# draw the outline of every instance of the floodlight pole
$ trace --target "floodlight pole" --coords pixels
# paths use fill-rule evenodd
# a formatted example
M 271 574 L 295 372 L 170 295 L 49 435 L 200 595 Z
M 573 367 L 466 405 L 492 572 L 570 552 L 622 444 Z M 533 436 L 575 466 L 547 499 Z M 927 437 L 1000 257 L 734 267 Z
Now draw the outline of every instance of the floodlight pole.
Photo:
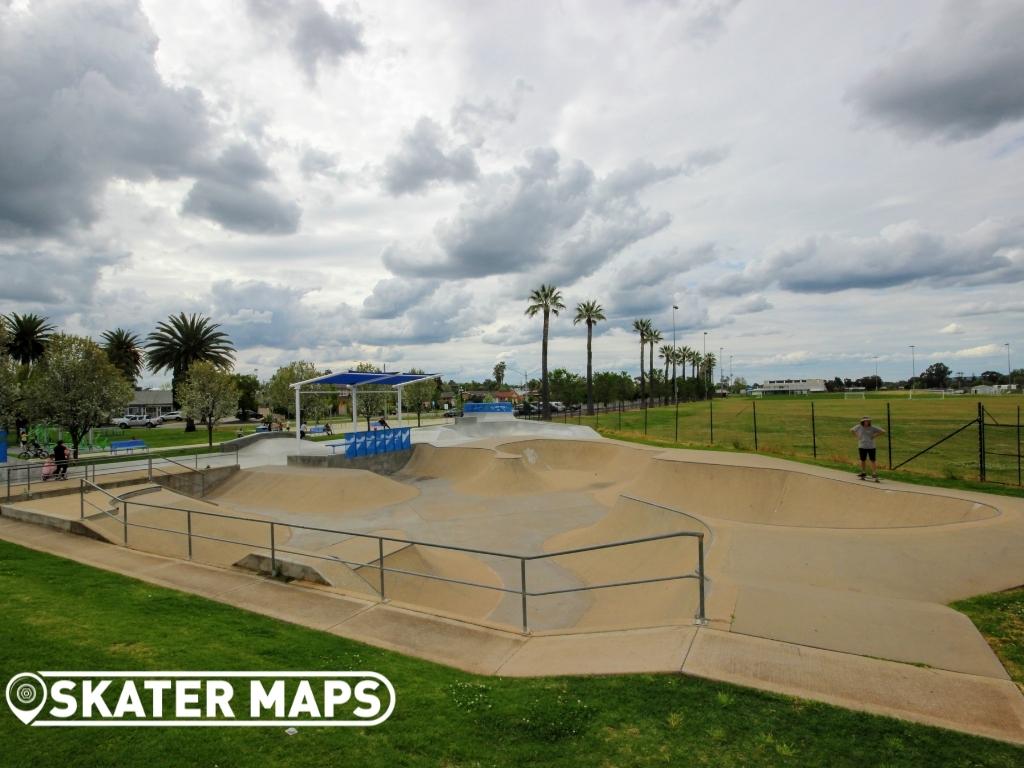
M 912 376 L 910 384 L 910 390 L 909 399 L 912 399 L 913 395 L 914 387 L 914 380 L 916 377 L 916 358 L 915 345 L 908 345 L 912 353 Z
M 1008 372 L 1007 385 L 1012 388 L 1012 372 L 1010 358 L 1010 343 L 1008 342 L 1004 344 L 1007 351 L 1007 368 Z
M 677 349 L 676 344 L 676 312 L 678 309 L 678 305 L 673 304 L 672 309 L 672 336 L 673 358 L 673 400 L 676 404 L 678 401 L 678 397 L 676 371 L 676 353 Z

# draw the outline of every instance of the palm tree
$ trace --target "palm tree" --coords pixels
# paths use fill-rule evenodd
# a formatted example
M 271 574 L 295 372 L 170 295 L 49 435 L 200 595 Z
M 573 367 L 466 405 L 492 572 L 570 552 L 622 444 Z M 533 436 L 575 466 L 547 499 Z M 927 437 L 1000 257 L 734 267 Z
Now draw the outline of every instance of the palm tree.
M 505 361 L 499 361 L 494 367 L 493 374 L 496 385 L 496 389 L 500 390 L 502 388 L 507 367 Z
M 685 387 L 686 375 L 686 366 L 693 350 L 686 345 L 677 348 L 677 361 L 680 366 L 684 385 Z M 678 388 L 674 385 L 674 391 L 677 397 Z
M 587 326 L 587 411 L 588 415 L 594 415 L 593 394 L 592 355 L 592 334 L 594 325 L 598 322 L 606 319 L 603 313 L 603 307 L 594 299 L 577 304 L 574 325 L 584 321 Z
M 121 328 L 117 328 L 112 331 L 107 331 L 102 334 L 103 348 L 110 362 L 122 372 L 127 380 L 134 386 L 141 375 L 144 355 L 140 339 L 136 334 Z
M 663 339 L 661 332 L 652 326 L 648 335 L 647 339 L 649 346 L 649 365 L 648 369 L 651 379 L 651 385 L 648 389 L 649 406 L 653 406 L 654 392 L 654 345 L 660 343 Z
M 649 334 L 653 327 L 651 319 L 635 319 L 633 323 L 633 330 L 639 334 L 640 338 L 640 398 L 641 402 L 645 402 L 645 392 L 644 388 L 645 374 L 645 349 Z
M 159 323 L 154 331 L 148 335 L 146 347 L 146 363 L 153 372 L 168 371 L 172 373 L 172 399 L 177 406 L 177 387 L 187 374 L 192 362 L 207 361 L 222 369 L 230 369 L 234 360 L 234 347 L 226 334 L 217 330 L 219 326 L 208 318 L 194 314 L 186 316 L 183 312 Z M 195 425 L 193 419 L 188 419 L 185 431 L 195 431 Z
M 665 378 L 666 388 L 670 380 L 669 377 L 669 364 L 674 366 L 676 347 L 667 344 L 659 347 L 658 354 L 659 358 L 664 360 L 665 370 Z M 667 404 L 669 391 L 663 398 L 663 404 Z
M 706 387 L 713 387 L 713 373 L 718 361 L 716 357 L 713 353 L 708 353 L 704 357 L 703 364 L 704 378 Z M 713 388 L 712 390 L 712 397 L 713 395 Z
M 548 345 L 550 318 L 551 314 L 558 315 L 560 310 L 565 309 L 561 294 L 555 286 L 543 284 L 538 288 L 531 291 L 529 298 L 529 304 L 525 312 L 526 316 L 533 317 L 539 312 L 543 312 L 542 359 L 542 384 L 543 418 L 546 420 L 550 419 L 550 396 L 548 372 Z
M 701 353 L 694 349 L 690 352 L 689 361 L 691 364 L 691 377 L 695 379 L 697 378 L 697 373 L 702 361 Z
M 48 318 L 33 314 L 19 315 L 16 311 L 2 317 L 7 333 L 7 351 L 10 356 L 23 365 L 30 365 L 44 355 L 46 343 L 51 335 L 56 328 L 48 322 Z

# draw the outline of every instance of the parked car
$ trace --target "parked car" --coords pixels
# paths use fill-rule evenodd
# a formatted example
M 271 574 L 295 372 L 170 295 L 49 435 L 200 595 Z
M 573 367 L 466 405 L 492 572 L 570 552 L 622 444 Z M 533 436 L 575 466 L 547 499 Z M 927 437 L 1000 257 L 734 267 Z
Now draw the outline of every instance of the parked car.
M 164 413 L 160 417 L 162 421 L 179 421 L 183 420 L 182 412 L 177 410 Z
M 461 410 L 451 409 L 443 413 L 444 418 L 453 418 L 458 417 L 463 415 Z
M 119 429 L 127 429 L 133 427 L 140 427 L 155 428 L 162 423 L 162 417 L 149 417 L 144 415 L 130 414 L 126 414 L 112 421 Z
M 246 409 L 239 409 L 235 415 L 237 420 L 246 421 L 253 419 L 260 419 L 261 415 L 258 411 Z
M 554 413 L 559 413 L 564 412 L 568 409 L 563 402 L 559 401 L 551 401 L 550 403 L 551 411 Z

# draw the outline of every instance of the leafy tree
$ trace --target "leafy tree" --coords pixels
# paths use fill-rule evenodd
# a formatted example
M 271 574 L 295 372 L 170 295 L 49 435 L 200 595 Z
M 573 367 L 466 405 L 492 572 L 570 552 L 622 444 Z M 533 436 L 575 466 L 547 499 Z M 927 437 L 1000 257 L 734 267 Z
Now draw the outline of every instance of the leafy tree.
M 606 407 L 612 402 L 620 402 L 634 399 L 636 395 L 636 384 L 633 378 L 626 371 L 616 372 L 599 372 L 594 376 L 595 399 Z
M 639 334 L 640 346 L 640 364 L 639 391 L 640 399 L 644 401 L 645 395 L 645 358 L 646 346 L 649 334 L 653 329 L 652 321 L 649 319 L 635 319 L 632 327 L 633 331 Z
M 213 427 L 223 418 L 234 413 L 239 403 L 239 392 L 232 375 L 211 362 L 200 360 L 192 364 L 181 386 L 180 394 L 183 413 L 189 418 L 206 425 L 208 434 L 208 446 L 213 447 Z
M 980 376 L 980 379 L 984 382 L 990 384 L 996 384 L 1003 383 L 1006 377 L 1000 372 L 988 370 L 983 372 Z
M 581 402 L 585 395 L 585 381 L 583 377 L 564 368 L 558 368 L 551 372 L 551 389 L 555 400 L 560 401 L 568 405 L 574 405 Z
M 34 413 L 65 428 L 71 435 L 73 454 L 77 457 L 79 444 L 92 428 L 106 423 L 112 413 L 121 412 L 132 399 L 133 391 L 118 368 L 111 363 L 102 349 L 92 339 L 58 333 L 49 337 L 45 355 L 36 362 L 28 381 L 28 395 Z
M 501 389 L 504 383 L 504 379 L 507 368 L 505 361 L 500 361 L 494 366 L 493 373 L 497 389 Z
M 921 379 L 924 383 L 926 387 L 945 387 L 952 373 L 949 367 L 942 362 L 933 362 L 933 364 L 921 372 Z
M 48 318 L 32 314 L 20 315 L 13 311 L 10 315 L 3 316 L 3 321 L 6 331 L 6 343 L 7 353 L 18 362 L 23 365 L 29 366 L 43 356 L 47 342 L 55 330 L 54 326 L 48 322 Z
M 425 403 L 430 407 L 435 399 L 440 387 L 440 378 L 428 379 L 406 385 L 403 389 L 403 407 L 410 410 L 421 411 Z M 407 373 L 416 374 L 425 374 L 423 370 L 412 368 Z
M 134 387 L 142 372 L 144 354 L 139 337 L 135 334 L 122 328 L 117 328 L 112 331 L 107 331 L 102 334 L 103 348 L 110 362 L 121 371 L 130 384 Z
M 175 404 L 179 403 L 177 392 L 179 384 L 187 374 L 190 367 L 195 362 L 206 361 L 224 370 L 230 369 L 234 360 L 234 347 L 225 333 L 218 331 L 219 325 L 205 317 L 193 314 L 186 316 L 183 312 L 159 323 L 154 331 L 147 336 L 146 355 L 147 366 L 155 373 L 168 370 L 172 375 L 172 399 Z M 195 431 L 194 419 L 188 418 L 185 431 Z
M 22 404 L 21 394 L 22 385 L 18 372 L 18 363 L 5 352 L 0 354 L 0 427 L 7 427 L 17 416 Z
M 365 391 L 359 387 L 357 399 L 357 415 L 365 416 L 369 432 L 371 420 L 376 416 L 386 415 L 391 397 L 389 391 L 381 389 Z M 357 372 L 382 373 L 380 368 L 369 362 L 360 362 L 353 370 Z
M 271 411 L 292 419 L 296 418 L 295 407 L 295 390 L 290 385 L 316 378 L 327 373 L 316 368 L 312 362 L 295 361 L 279 368 L 267 383 L 264 392 Z M 335 409 L 338 397 L 336 389 L 331 385 L 314 385 L 303 386 L 302 412 L 308 418 L 319 420 Z
M 601 305 L 595 300 L 590 300 L 578 303 L 574 320 L 574 325 L 584 321 L 587 327 L 587 372 L 586 377 L 587 409 L 588 415 L 593 415 L 594 411 L 593 384 L 592 359 L 592 344 L 593 328 L 596 323 L 606 319 Z
M 561 310 L 565 309 L 561 294 L 555 286 L 543 284 L 538 288 L 532 291 L 529 297 L 529 304 L 525 312 L 526 316 L 533 317 L 539 313 L 543 313 L 542 354 L 542 377 L 541 381 L 544 419 L 550 419 L 550 391 L 548 371 L 548 347 L 550 320 L 552 314 L 557 316 Z
M 237 407 L 244 412 L 247 411 L 256 411 L 259 406 L 259 401 L 260 384 L 256 375 L 252 374 L 240 374 L 236 373 L 232 378 L 239 393 L 239 397 Z

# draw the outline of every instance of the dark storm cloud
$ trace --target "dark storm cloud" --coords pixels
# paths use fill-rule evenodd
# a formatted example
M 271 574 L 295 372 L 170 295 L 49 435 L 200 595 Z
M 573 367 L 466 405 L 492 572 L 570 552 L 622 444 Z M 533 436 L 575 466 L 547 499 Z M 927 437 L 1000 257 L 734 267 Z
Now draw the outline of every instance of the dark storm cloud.
M 482 177 L 472 189 L 453 219 L 439 222 L 434 231 L 439 250 L 416 251 L 394 244 L 383 253 L 383 264 L 398 276 L 469 277 L 530 272 L 531 278 L 571 282 L 590 274 L 625 248 L 667 226 L 671 219 L 666 212 L 652 213 L 641 204 L 636 195 L 647 186 L 677 173 L 645 165 L 641 172 L 613 174 L 600 181 L 582 161 L 564 162 L 553 148 L 541 148 L 528 153 L 523 164 L 509 172 Z
M 22 12 L 6 12 L 0 15 L 0 137 L 0 233 L 50 234 L 90 224 L 99 216 L 99 198 L 111 178 L 142 180 L 190 175 L 211 133 L 201 93 L 191 88 L 171 88 L 163 82 L 153 63 L 158 41 L 137 3 L 126 0 L 108 0 L 86 4 L 37 3 Z
M 494 316 L 473 304 L 473 295 L 466 288 L 454 287 L 435 292 L 391 319 L 368 320 L 361 323 L 353 335 L 361 343 L 376 345 L 403 345 L 441 343 L 451 339 L 468 336 L 477 332 L 479 325 Z
M 292 348 L 315 346 L 324 340 L 317 330 L 317 318 L 304 299 L 316 289 L 302 289 L 254 280 L 246 281 L 223 280 L 213 283 L 209 296 L 212 315 L 238 348 L 260 346 Z
M 362 316 L 371 319 L 392 319 L 406 312 L 432 294 L 440 286 L 440 281 L 398 278 L 389 278 L 378 281 L 372 292 L 363 302 Z
M 202 169 L 200 178 L 196 181 L 183 202 L 182 213 L 215 221 L 226 229 L 248 234 L 284 235 L 296 233 L 302 212 L 299 206 L 278 196 L 264 183 L 275 180 L 275 176 L 264 160 L 247 143 L 230 147 L 213 163 Z
M 318 0 L 247 0 L 250 15 L 268 27 L 273 36 L 284 40 L 293 59 L 305 74 L 309 85 L 314 85 L 322 68 L 335 66 L 346 56 L 363 52 L 362 27 L 359 23 L 348 18 L 343 8 L 337 7 L 331 15 Z
M 855 288 L 882 289 L 908 284 L 919 284 L 934 287 L 1010 284 L 1024 281 L 1024 221 L 987 220 L 961 235 L 945 236 L 925 231 L 911 223 L 886 228 L 879 236 L 868 238 L 844 238 L 825 235 L 808 238 L 802 244 L 780 250 L 763 260 L 751 263 L 742 272 L 726 275 L 704 287 L 704 294 L 712 296 L 740 296 L 774 286 L 797 293 L 831 293 Z
M 16 246 L 0 246 L 0 262 L 3 266 L 3 278 L 0 282 L 0 301 L 11 304 L 26 305 L 44 305 L 46 314 L 63 316 L 72 312 L 78 307 L 91 301 L 103 269 L 124 263 L 130 256 L 122 251 L 87 248 L 74 248 L 58 244 L 40 244 L 31 248 L 20 248 Z
M 854 88 L 848 98 L 866 116 L 912 137 L 933 136 L 950 141 L 970 139 L 985 134 L 1001 124 L 1024 119 L 1024 3 L 998 2 L 952 2 L 947 4 L 942 21 L 925 41 L 900 53 Z
M 467 144 L 453 146 L 440 125 L 426 117 L 421 117 L 412 130 L 403 137 L 398 151 L 385 160 L 383 171 L 383 185 L 388 193 L 395 196 L 420 192 L 433 183 L 448 181 L 456 183 L 471 181 L 478 177 L 479 171 L 472 147 Z

